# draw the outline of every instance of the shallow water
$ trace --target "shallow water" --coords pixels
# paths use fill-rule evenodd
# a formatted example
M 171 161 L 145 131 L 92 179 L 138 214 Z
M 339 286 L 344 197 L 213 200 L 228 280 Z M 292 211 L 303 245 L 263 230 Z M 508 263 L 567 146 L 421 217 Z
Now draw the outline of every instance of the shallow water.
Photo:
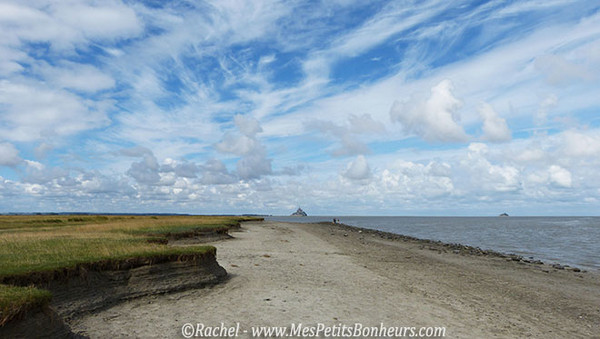
M 560 263 L 587 269 L 600 270 L 600 217 L 396 217 L 336 216 L 340 223 L 426 239 L 438 240 L 448 243 L 457 243 L 535 258 L 548 263 Z M 301 217 L 273 216 L 266 219 L 291 222 L 307 222 L 332 221 L 335 216 L 318 216 Z

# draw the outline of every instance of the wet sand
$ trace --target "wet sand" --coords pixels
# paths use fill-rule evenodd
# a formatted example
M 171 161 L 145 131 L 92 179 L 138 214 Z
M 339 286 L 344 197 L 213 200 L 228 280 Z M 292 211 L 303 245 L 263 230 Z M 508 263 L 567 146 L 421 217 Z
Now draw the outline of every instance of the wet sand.
M 186 323 L 202 323 L 207 326 L 234 325 L 239 322 L 242 329 L 250 330 L 251 326 L 288 326 L 293 323 L 335 325 L 360 323 L 367 326 L 444 326 L 448 338 L 531 338 L 600 337 L 600 280 L 597 272 L 576 272 L 552 268 L 547 265 L 535 265 L 495 256 L 465 254 L 439 245 L 412 240 L 393 240 L 381 235 L 335 225 L 317 224 L 294 224 L 278 222 L 244 223 L 241 231 L 233 233 L 234 238 L 213 243 L 217 248 L 217 261 L 230 273 L 230 279 L 222 284 L 209 288 L 135 299 L 95 314 L 84 317 L 71 324 L 74 331 L 96 338 L 114 337 L 181 338 L 181 326 Z

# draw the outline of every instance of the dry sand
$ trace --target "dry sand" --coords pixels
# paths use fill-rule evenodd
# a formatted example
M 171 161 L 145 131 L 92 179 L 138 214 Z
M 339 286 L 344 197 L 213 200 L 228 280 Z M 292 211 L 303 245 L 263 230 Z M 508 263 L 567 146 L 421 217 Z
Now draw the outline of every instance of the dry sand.
M 365 326 L 378 326 L 382 322 L 387 326 L 445 326 L 448 338 L 600 338 L 600 284 L 597 273 L 579 273 L 553 269 L 545 265 L 531 265 L 495 257 L 454 254 L 438 246 L 414 241 L 388 240 L 374 234 L 352 231 L 340 226 L 317 224 L 293 224 L 277 222 L 244 223 L 241 232 L 233 233 L 234 239 L 215 242 L 218 262 L 229 272 L 231 279 L 214 287 L 132 300 L 96 314 L 82 318 L 72 325 L 74 331 L 80 331 L 94 338 L 144 337 L 181 338 L 181 326 L 186 323 L 202 323 L 208 326 L 240 323 L 242 329 L 263 325 L 286 326 L 295 323 L 311 324 L 324 323 L 329 325 L 361 323 Z

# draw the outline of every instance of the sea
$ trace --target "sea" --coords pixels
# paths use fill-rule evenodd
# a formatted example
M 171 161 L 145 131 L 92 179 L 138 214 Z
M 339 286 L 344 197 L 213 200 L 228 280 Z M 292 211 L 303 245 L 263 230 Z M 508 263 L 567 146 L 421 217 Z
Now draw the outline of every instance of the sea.
M 383 231 L 425 239 L 438 240 L 447 243 L 457 243 L 510 254 L 517 254 L 524 257 L 543 261 L 550 264 L 557 263 L 592 271 L 600 271 L 600 217 L 438 217 L 382 216 L 312 216 L 302 217 L 280 216 L 269 216 L 266 220 L 309 223 L 326 221 L 331 223 L 335 217 L 344 224 Z

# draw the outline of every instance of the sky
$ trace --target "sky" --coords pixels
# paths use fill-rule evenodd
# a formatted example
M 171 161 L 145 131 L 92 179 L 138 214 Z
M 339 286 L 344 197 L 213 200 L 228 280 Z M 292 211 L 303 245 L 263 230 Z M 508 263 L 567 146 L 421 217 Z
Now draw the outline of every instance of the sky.
M 0 212 L 80 212 L 230 214 L 251 213 L 288 215 L 301 206 L 309 215 L 499 215 L 600 215 L 600 4 L 595 1 L 439 1 L 343 1 L 238 1 L 0 0 Z

